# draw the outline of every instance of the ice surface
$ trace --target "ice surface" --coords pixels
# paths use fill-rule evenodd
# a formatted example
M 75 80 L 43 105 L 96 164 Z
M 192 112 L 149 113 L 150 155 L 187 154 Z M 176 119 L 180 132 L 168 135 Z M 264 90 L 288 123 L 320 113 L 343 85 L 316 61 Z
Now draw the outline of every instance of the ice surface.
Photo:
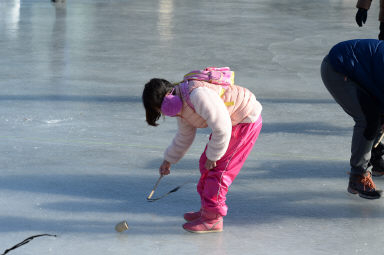
M 354 22 L 356 0 L 211 0 L 207 1 L 197 0 L 68 0 L 66 4 L 52 5 L 49 0 L 0 0 L 0 163 L 0 253 L 31 235 L 44 233 L 57 234 L 58 238 L 42 237 L 8 253 L 12 255 L 45 254 L 65 255 L 104 254 L 381 254 L 383 241 L 384 211 L 382 200 L 368 201 L 346 193 L 352 121 L 333 101 L 323 86 L 319 72 L 321 60 L 333 45 L 344 40 L 358 38 L 377 38 L 379 1 L 373 1 L 366 25 L 360 29 Z M 182 230 L 182 213 L 199 208 L 199 200 L 195 190 L 198 177 L 198 160 L 210 130 L 201 130 L 188 154 L 161 183 L 156 193 L 161 194 L 187 181 L 187 185 L 159 202 L 147 203 L 146 198 L 157 179 L 163 151 L 175 132 L 175 120 L 167 119 L 156 128 L 146 126 L 141 99 L 143 84 L 152 77 L 163 77 L 173 81 L 179 81 L 185 72 L 207 66 L 229 66 L 235 70 L 237 83 L 252 90 L 263 105 L 264 124 L 261 136 L 228 195 L 229 214 L 225 219 L 225 231 L 219 234 L 195 235 Z M 130 229 L 120 234 L 114 231 L 115 224 L 123 220 L 128 222 Z M 375 179 L 377 186 L 384 188 L 384 179 Z

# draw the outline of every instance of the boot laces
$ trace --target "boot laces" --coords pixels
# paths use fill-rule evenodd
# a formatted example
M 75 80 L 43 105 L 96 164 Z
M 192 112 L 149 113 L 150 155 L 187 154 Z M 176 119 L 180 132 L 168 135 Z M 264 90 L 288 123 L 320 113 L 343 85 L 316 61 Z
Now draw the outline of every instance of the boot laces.
M 361 180 L 361 182 L 364 186 L 364 189 L 367 188 L 371 189 L 369 190 L 374 190 L 376 187 L 372 179 L 370 174 L 366 175 L 368 176 L 364 176 Z

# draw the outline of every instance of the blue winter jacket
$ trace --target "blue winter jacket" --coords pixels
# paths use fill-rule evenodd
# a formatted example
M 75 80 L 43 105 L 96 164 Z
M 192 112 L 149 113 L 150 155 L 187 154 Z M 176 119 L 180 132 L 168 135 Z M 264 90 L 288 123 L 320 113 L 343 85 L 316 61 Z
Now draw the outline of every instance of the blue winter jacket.
M 384 41 L 373 39 L 356 39 L 338 43 L 329 51 L 329 59 L 332 66 L 336 71 L 341 73 L 357 83 L 372 96 L 378 100 L 381 106 L 381 111 L 384 112 Z

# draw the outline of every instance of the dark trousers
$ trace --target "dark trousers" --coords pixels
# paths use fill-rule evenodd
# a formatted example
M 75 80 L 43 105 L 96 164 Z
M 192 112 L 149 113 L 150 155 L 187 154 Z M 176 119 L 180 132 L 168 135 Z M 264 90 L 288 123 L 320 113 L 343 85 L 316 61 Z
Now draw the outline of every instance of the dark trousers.
M 321 67 L 321 76 L 324 84 L 337 103 L 342 107 L 344 111 L 352 117 L 355 123 L 353 133 L 351 148 L 351 156 L 350 161 L 351 169 L 351 173 L 358 174 L 362 174 L 367 171 L 371 171 L 371 167 L 369 163 L 371 158 L 371 151 L 375 141 L 376 141 L 380 135 L 381 125 L 381 114 L 377 103 L 374 98 L 367 93 L 361 86 L 344 75 L 335 71 L 331 65 L 327 55 L 323 61 Z

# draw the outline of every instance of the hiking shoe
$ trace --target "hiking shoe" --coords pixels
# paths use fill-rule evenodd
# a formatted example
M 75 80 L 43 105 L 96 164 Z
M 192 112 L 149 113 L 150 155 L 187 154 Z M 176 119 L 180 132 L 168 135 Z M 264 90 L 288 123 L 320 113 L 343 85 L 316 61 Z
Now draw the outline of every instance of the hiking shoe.
M 201 209 L 200 211 L 194 212 L 188 212 L 184 214 L 184 219 L 188 222 L 193 221 L 201 217 Z
M 350 174 L 348 189 L 348 193 L 349 192 L 353 194 L 358 194 L 360 197 L 368 199 L 379 199 L 381 196 L 382 191 L 380 190 L 376 190 L 376 187 L 372 179 L 370 171 L 362 175 L 358 174 Z
M 201 213 L 201 217 L 193 221 L 183 224 L 183 228 L 187 231 L 194 233 L 204 233 L 221 232 L 223 229 L 223 218 L 221 215 L 214 213 L 209 213 L 202 211 Z

